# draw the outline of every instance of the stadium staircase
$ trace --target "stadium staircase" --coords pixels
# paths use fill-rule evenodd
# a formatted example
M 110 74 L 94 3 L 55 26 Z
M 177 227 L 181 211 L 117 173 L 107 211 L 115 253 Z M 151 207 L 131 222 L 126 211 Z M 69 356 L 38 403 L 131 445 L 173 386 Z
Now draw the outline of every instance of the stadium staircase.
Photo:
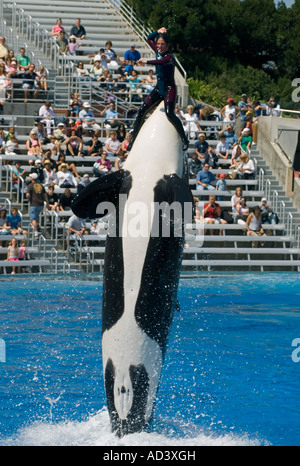
M 49 71 L 49 93 L 38 97 L 44 101 L 46 97 L 54 102 L 55 111 L 58 116 L 66 110 L 74 83 L 73 75 L 74 61 L 82 60 L 88 67 L 89 61 L 85 53 L 95 53 L 105 45 L 106 40 L 111 40 L 118 55 L 122 57 L 130 44 L 134 42 L 145 58 L 153 55 L 145 41 L 148 32 L 124 2 L 99 0 L 91 0 L 87 2 L 66 0 L 55 0 L 41 7 L 39 0 L 8 2 L 0 0 L 3 21 L 1 27 L 1 32 L 6 38 L 8 45 L 16 51 L 25 44 L 27 52 L 37 64 L 43 64 Z M 246 235 L 244 226 L 232 224 L 222 226 L 214 225 L 215 235 L 203 234 L 204 226 L 198 223 L 195 235 L 195 225 L 188 225 L 186 229 L 186 246 L 184 252 L 183 271 L 198 271 L 215 270 L 219 271 L 266 270 L 300 271 L 300 237 L 299 233 L 300 215 L 266 164 L 262 155 L 254 148 L 251 152 L 251 157 L 255 160 L 257 173 L 256 178 L 249 190 L 247 184 L 243 185 L 249 207 L 259 204 L 262 197 L 267 197 L 279 217 L 279 224 L 266 226 L 269 235 L 258 241 L 258 246 L 263 242 L 265 247 L 252 247 L 254 239 Z M 0 159 L 1 177 L 0 204 L 9 207 L 15 204 L 22 213 L 22 227 L 29 231 L 30 260 L 34 262 L 28 265 L 30 272 L 45 273 L 65 273 L 82 271 L 93 272 L 102 271 L 104 260 L 106 225 L 102 224 L 98 237 L 77 238 L 67 249 L 64 216 L 42 217 L 41 233 L 38 239 L 34 238 L 29 218 L 26 200 L 18 201 L 16 193 L 12 191 L 9 178 L 13 158 L 5 166 Z M 88 33 L 83 56 L 60 59 L 55 51 L 55 46 L 50 36 L 50 32 L 58 17 L 62 18 L 63 24 L 68 33 L 76 17 L 80 17 Z M 16 102 L 5 103 L 5 125 L 14 124 L 17 128 L 21 152 L 20 161 L 26 166 L 30 157 L 26 155 L 25 144 L 30 128 L 33 127 L 40 102 L 22 104 L 22 93 L 17 94 Z M 187 102 L 187 88 L 184 71 L 179 62 L 176 77 L 179 88 L 179 103 L 183 108 Z M 95 95 L 92 89 L 81 89 L 81 97 L 92 102 L 94 110 L 101 109 L 106 100 L 100 95 Z M 226 194 L 226 201 L 220 201 L 222 208 L 230 210 L 230 198 L 239 183 L 235 180 L 228 180 L 230 192 Z M 210 121 L 205 125 L 210 127 L 209 143 L 217 145 L 218 122 L 214 124 Z M 2 248 L 0 259 L 0 273 L 10 273 L 9 267 L 5 268 L 2 260 L 6 252 Z M 92 163 L 86 156 L 81 172 L 91 172 Z M 102 129 L 102 141 L 105 141 L 104 119 L 96 118 Z M 195 189 L 195 181 L 191 178 L 190 185 L 195 196 L 199 194 Z M 223 171 L 227 173 L 229 169 L 229 161 L 223 161 Z M 192 156 L 194 141 L 191 140 L 188 156 Z M 209 196 L 204 192 L 203 201 Z M 218 235 L 221 227 L 223 235 Z

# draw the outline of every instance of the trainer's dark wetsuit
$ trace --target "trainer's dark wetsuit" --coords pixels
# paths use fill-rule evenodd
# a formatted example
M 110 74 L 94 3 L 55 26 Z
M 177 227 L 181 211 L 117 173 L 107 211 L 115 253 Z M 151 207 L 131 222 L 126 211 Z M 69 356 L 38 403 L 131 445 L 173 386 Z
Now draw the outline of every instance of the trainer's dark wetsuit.
M 188 146 L 188 140 L 185 135 L 183 127 L 181 122 L 174 112 L 177 94 L 174 76 L 175 66 L 175 59 L 173 54 L 169 52 L 161 55 L 158 51 L 158 47 L 155 39 L 158 34 L 157 30 L 149 35 L 147 39 L 149 44 L 156 54 L 156 60 L 147 60 L 147 64 L 156 66 L 157 84 L 156 86 L 149 96 L 147 96 L 137 115 L 134 125 L 132 137 L 130 145 L 127 150 L 131 148 L 136 137 L 144 121 L 146 115 L 148 111 L 159 104 L 164 99 L 166 114 L 169 120 L 177 130 L 182 140 L 184 150 L 186 150 Z

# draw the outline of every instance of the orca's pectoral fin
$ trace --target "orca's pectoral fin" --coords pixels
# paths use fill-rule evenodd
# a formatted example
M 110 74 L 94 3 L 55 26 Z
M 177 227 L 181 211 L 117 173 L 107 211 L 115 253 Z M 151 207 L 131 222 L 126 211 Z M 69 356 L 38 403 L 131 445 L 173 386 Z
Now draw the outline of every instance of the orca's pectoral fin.
M 116 205 L 117 200 L 120 189 L 123 182 L 126 177 L 129 177 L 130 173 L 125 170 L 120 170 L 110 174 L 104 175 L 93 182 L 83 190 L 76 197 L 72 203 L 72 210 L 74 214 L 81 218 L 91 218 L 89 219 L 99 218 L 105 216 L 108 212 L 102 209 L 98 209 L 100 204 L 106 202 L 110 202 Z

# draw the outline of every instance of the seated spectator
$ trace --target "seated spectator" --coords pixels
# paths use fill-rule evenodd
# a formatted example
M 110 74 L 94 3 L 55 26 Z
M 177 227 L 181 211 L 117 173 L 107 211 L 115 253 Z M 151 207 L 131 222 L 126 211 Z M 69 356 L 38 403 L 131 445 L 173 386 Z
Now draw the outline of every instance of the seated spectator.
M 202 170 L 198 172 L 196 179 L 196 189 L 200 191 L 207 190 L 216 190 L 215 186 L 212 185 L 216 180 L 215 176 L 210 172 L 210 166 L 208 163 L 204 163 L 203 169 Z
M 199 159 L 203 159 L 205 158 L 205 154 L 209 147 L 207 141 L 205 141 L 205 134 L 203 133 L 199 133 L 199 137 L 198 135 L 199 140 L 195 142 L 195 151 Z
M 17 62 L 16 58 L 7 58 L 6 62 L 7 66 L 7 76 L 9 79 L 13 79 L 18 77 L 18 71 Z
M 89 102 L 84 102 L 83 105 L 83 109 L 80 111 L 79 116 L 80 121 L 81 120 L 82 124 L 82 128 L 85 130 L 91 130 L 96 131 L 101 129 L 99 125 L 95 122 L 95 118 L 94 114 L 90 108 L 91 108 Z
M 39 82 L 40 88 L 46 92 L 48 88 L 47 79 L 48 81 L 48 75 L 46 70 L 44 66 L 42 65 L 40 65 L 38 70 L 37 73 L 39 80 Z
M 225 174 L 221 172 L 220 177 L 216 184 L 216 188 L 217 190 L 222 192 L 227 191 L 227 184 L 225 178 Z M 224 201 L 225 199 L 226 198 L 222 195 L 218 195 L 218 201 Z
M 5 38 L 6 37 L 2 36 L 0 38 L 0 59 L 1 59 L 5 60 L 7 57 L 9 52 L 9 48 L 8 47 L 5 43 Z
M 18 261 L 18 254 L 19 250 L 17 245 L 17 241 L 14 237 L 9 243 L 7 255 L 7 261 Z M 15 274 L 15 265 L 14 267 L 13 265 L 11 274 Z
M 220 205 L 216 203 L 216 196 L 214 195 L 210 195 L 209 198 L 209 202 L 205 203 L 204 205 L 203 212 L 204 224 L 208 225 L 215 224 L 227 224 L 227 221 L 221 218 L 221 209 Z M 210 231 L 210 235 L 214 235 L 214 231 L 212 228 Z M 222 230 L 220 230 L 218 234 L 222 235 Z M 206 230 L 205 229 L 204 234 L 206 234 Z
M 244 152 L 250 153 L 251 149 L 252 141 L 252 136 L 250 133 L 250 129 L 248 128 L 244 128 L 242 131 L 241 136 L 240 136 L 238 141 L 242 148 Z
M 17 58 L 18 63 L 19 71 L 24 72 L 28 70 L 30 65 L 30 59 L 29 57 L 25 55 L 25 49 L 26 48 L 22 47 L 20 49 L 20 54 Z
M 54 192 L 55 186 L 54 184 L 50 184 L 48 187 L 47 195 L 48 197 L 49 209 L 47 210 L 55 211 L 59 211 L 59 208 L 58 203 L 59 205 L 59 200 L 58 195 Z
M 120 170 L 123 166 L 126 160 L 127 156 L 126 152 L 120 150 L 119 154 L 115 162 L 115 169 L 116 171 Z
M 240 157 L 240 163 L 238 167 L 239 178 L 247 180 L 254 180 L 255 178 L 255 166 L 253 160 L 252 161 L 248 155 L 249 154 L 242 154 Z M 249 190 L 253 187 L 249 186 Z
M 94 61 L 94 63 L 98 61 L 99 61 L 101 66 L 104 70 L 108 68 L 108 64 L 110 63 L 110 59 L 105 55 L 105 51 L 102 47 L 99 51 L 99 53 L 92 55 L 88 55 L 88 57 L 94 57 L 93 63 Z
M 261 209 L 258 206 L 254 207 L 253 212 L 249 214 L 247 218 L 246 223 L 247 232 L 248 236 L 266 236 L 266 235 L 262 227 L 262 220 Z M 258 242 L 253 242 L 251 247 L 256 247 L 258 246 Z M 265 243 L 259 243 L 262 247 Z
M 124 75 L 118 75 L 118 79 L 115 92 L 118 96 L 124 99 L 127 99 L 128 97 L 128 88 L 126 83 L 128 83 L 128 81 Z
M 101 77 L 102 76 L 103 76 L 104 69 L 101 65 L 100 61 L 98 59 L 93 65 L 90 71 L 90 75 L 92 76 L 92 80 L 95 81 L 99 81 Z
M 195 178 L 197 175 L 200 170 L 201 172 L 202 166 L 202 164 L 197 155 L 197 153 L 193 153 L 191 161 L 189 163 L 189 175 L 193 178 Z
M 214 169 L 218 168 L 218 164 L 217 163 L 219 158 L 214 149 L 213 146 L 209 145 L 208 149 L 205 153 L 204 160 L 203 164 L 209 164 L 210 167 Z
M 43 152 L 42 148 L 42 144 L 41 140 L 37 138 L 37 133 L 33 128 L 30 132 L 29 137 L 26 142 L 27 154 L 27 155 L 36 156 L 40 156 Z
M 111 167 L 111 163 L 108 159 L 107 161 L 107 152 L 105 151 L 103 151 L 100 158 L 94 163 L 93 168 L 93 172 L 96 177 L 100 177 L 106 174 L 111 171 L 112 165 Z
M 5 141 L 7 141 L 11 139 L 13 137 L 17 138 L 17 133 L 14 127 L 12 126 L 10 127 L 8 132 L 4 132 L 5 136 Z
M 122 143 L 124 140 L 126 136 L 126 131 L 124 123 L 120 123 L 117 130 L 117 139 Z M 126 144 L 126 148 L 127 150 L 127 146 Z
M 201 127 L 194 112 L 194 108 L 191 104 L 187 106 L 187 111 L 183 116 L 185 130 L 186 134 L 189 139 L 196 139 L 199 130 L 200 131 L 201 131 Z
M 130 49 L 126 50 L 124 54 L 124 58 L 127 64 L 131 61 L 134 65 L 140 60 L 141 56 L 139 51 L 135 49 L 135 44 L 131 44 Z
M 149 93 L 151 93 L 155 87 L 157 83 L 157 80 L 155 75 L 154 77 L 154 72 L 151 68 L 148 72 L 148 74 L 145 80 L 146 86 L 146 91 Z
M 55 142 L 58 152 L 63 151 L 65 151 L 66 147 L 66 142 L 68 138 L 66 133 L 67 133 L 66 127 L 65 127 L 64 123 L 60 122 L 57 124 L 57 128 L 53 131 L 53 135 L 55 138 Z
M 237 145 L 233 148 L 232 153 L 231 164 L 230 168 L 237 168 L 240 162 L 239 161 L 240 156 L 245 153 L 242 149 L 240 145 Z
M 130 84 L 130 93 L 133 95 L 132 100 L 133 102 L 137 102 L 141 101 L 141 99 L 143 91 L 142 84 L 144 81 L 139 75 L 139 74 L 134 68 L 131 73 L 132 74 L 128 76 L 128 80 Z
M 72 188 L 77 187 L 77 180 L 69 169 L 69 167 L 67 163 L 62 163 L 58 168 L 57 176 L 58 178 L 58 184 L 60 188 L 67 188 L 65 187 Z
M 43 163 L 44 168 L 43 169 L 44 180 L 43 182 L 44 186 L 54 185 L 58 185 L 58 179 L 57 174 L 53 169 L 51 165 L 51 161 L 48 159 L 46 159 Z
M 5 207 L 0 207 L 0 235 L 9 235 L 11 231 L 11 226 L 10 228 L 7 224 L 7 209 L 6 211 Z M 0 246 L 2 244 L 1 240 L 0 242 Z
M 17 208 L 16 207 L 12 207 L 11 212 L 7 217 L 6 223 L 12 235 L 28 235 L 28 232 L 22 228 L 22 224 L 21 226 L 22 220 L 21 216 L 19 213 Z
M 77 65 L 75 75 L 80 81 L 84 82 L 88 82 L 91 80 L 90 75 L 88 69 L 86 69 L 84 64 L 81 60 Z
M 83 150 L 83 142 L 82 138 L 78 137 L 75 130 L 71 130 L 71 136 L 65 141 L 66 147 L 66 153 L 67 155 L 76 156 L 82 156 Z
M 67 52 L 71 55 L 75 56 L 77 55 L 77 51 L 82 44 L 81 43 L 77 43 L 76 38 L 75 36 L 71 36 L 69 39 L 69 43 L 67 45 L 66 50 L 66 54 Z
M 117 133 L 116 131 L 112 131 L 110 132 L 110 136 L 105 142 L 105 147 L 109 156 L 117 156 L 119 152 L 121 147 L 121 143 L 120 142 L 117 138 Z
M 35 70 L 35 66 L 34 64 L 30 64 L 28 70 L 25 71 L 23 77 L 23 82 L 22 87 L 24 90 L 24 103 L 27 103 L 28 96 L 30 91 L 32 90 L 34 91 L 33 96 L 36 100 L 39 89 L 40 89 L 39 78 Z
M 57 162 L 55 162 L 55 166 L 53 168 L 54 171 L 58 172 L 58 170 L 59 166 L 63 163 L 66 163 L 66 155 L 62 152 L 60 152 L 58 156 Z M 80 179 L 80 175 L 78 173 L 76 167 L 74 163 L 71 162 L 67 164 L 69 166 L 69 170 L 73 173 L 76 178 Z
M 119 126 L 118 115 L 117 111 L 115 110 L 115 106 L 114 102 L 110 102 L 102 111 L 100 114 L 102 118 L 103 116 L 105 119 L 104 123 L 107 130 L 108 129 L 115 128 Z
M 267 200 L 265 197 L 261 199 L 260 209 L 261 209 L 262 218 L 262 222 L 263 224 L 268 223 L 266 224 L 276 223 L 276 214 L 273 213 L 273 209 L 267 204 Z
M 41 184 L 45 183 L 44 182 L 44 171 L 42 167 L 42 163 L 41 160 L 37 159 L 39 160 L 35 160 L 34 167 L 31 168 L 30 172 L 29 177 L 30 175 L 30 174 L 35 173 L 37 174 L 37 182 Z
M 91 184 L 91 180 L 90 179 L 89 174 L 84 174 L 82 178 L 77 187 L 77 194 L 78 194 L 89 185 Z
M 3 130 L 0 130 L 0 154 L 3 154 L 4 153 L 5 143 L 5 135 Z
M 229 145 L 226 141 L 226 137 L 223 135 L 222 135 L 218 144 L 217 143 L 216 151 L 217 155 L 222 158 L 226 160 L 228 160 L 227 159 L 229 155 Z
M 238 139 L 234 131 L 234 129 L 232 125 L 229 125 L 219 132 L 219 136 L 221 140 L 221 136 L 225 136 L 225 140 L 228 145 L 229 149 L 233 149 L 238 143 Z
M 241 197 L 236 209 L 236 217 L 237 223 L 242 225 L 246 224 L 246 222 L 250 212 L 250 210 L 246 202 L 246 198 L 245 197 Z
M 130 132 L 126 132 L 125 135 L 125 137 L 121 144 L 121 149 L 119 154 L 120 156 L 121 151 L 125 153 L 126 155 L 128 154 L 127 149 L 130 143 L 132 136 Z M 118 139 L 120 140 L 120 138 L 118 135 Z M 119 134 L 118 132 L 117 134 Z
M 8 155 L 15 156 L 18 154 L 19 146 L 17 138 L 15 136 L 11 136 L 9 140 L 6 142 L 5 147 L 5 155 Z
M 72 203 L 75 197 L 75 195 L 73 195 L 70 189 L 71 188 L 66 188 L 64 192 L 59 198 L 59 210 L 62 211 L 70 211 L 72 206 Z
M 234 194 L 231 199 L 232 211 L 235 214 L 237 211 L 239 207 L 241 196 L 242 198 L 242 189 L 241 187 L 237 187 Z
M 67 244 L 69 248 L 70 243 L 70 239 L 75 239 L 77 235 L 78 236 L 81 237 L 84 235 L 88 235 L 89 233 L 87 227 L 86 229 L 86 224 L 85 220 L 78 217 L 74 214 L 69 218 L 69 219 L 67 223 L 67 235 L 68 233 L 67 240 Z
M 112 48 L 112 42 L 109 40 L 108 40 L 105 45 L 106 45 L 105 54 L 109 59 L 110 61 L 110 67 L 116 67 L 118 66 L 118 62 L 120 59 L 118 55 L 116 53 Z
M 66 34 L 64 30 L 60 30 L 58 36 L 56 39 L 56 44 L 58 47 L 59 52 L 60 54 L 64 54 L 67 53 L 68 49 L 68 41 L 66 38 Z
M 75 36 L 78 41 L 78 39 L 82 40 L 85 39 L 86 35 L 86 31 L 84 27 L 81 25 L 81 21 L 80 18 L 76 18 L 75 21 L 75 25 L 73 26 L 72 27 L 70 31 L 70 36 Z
M 60 32 L 61 31 L 65 31 L 62 25 L 62 21 L 61 18 L 59 18 L 56 20 L 56 24 L 52 27 L 52 31 L 51 33 L 52 37 L 58 37 Z
M 100 156 L 102 152 L 103 145 L 99 138 L 97 131 L 93 136 L 91 140 L 87 143 L 87 151 L 89 156 Z
M 46 129 L 48 137 L 51 135 L 54 124 L 55 114 L 50 101 L 46 101 L 45 104 L 40 107 L 39 112 L 39 117 L 41 118 L 41 122 L 46 126 Z
M 50 142 L 50 140 L 47 136 L 47 131 L 46 133 L 45 125 L 40 121 L 39 121 L 35 124 L 37 125 L 33 128 L 31 129 L 34 130 L 36 132 L 37 136 L 38 139 L 41 140 L 42 145 Z
M 72 93 L 71 98 L 69 104 L 69 106 L 72 106 L 72 109 L 75 104 L 75 111 L 78 116 L 79 114 L 79 113 L 82 108 L 82 101 L 80 98 L 78 93 L 77 92 L 73 92 L 75 93 Z

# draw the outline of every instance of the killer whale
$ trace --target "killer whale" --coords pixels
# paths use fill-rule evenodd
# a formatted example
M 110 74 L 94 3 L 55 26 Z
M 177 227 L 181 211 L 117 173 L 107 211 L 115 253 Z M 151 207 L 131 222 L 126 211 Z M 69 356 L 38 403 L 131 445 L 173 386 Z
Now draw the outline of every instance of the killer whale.
M 177 305 L 177 294 L 181 265 L 184 239 L 183 226 L 184 210 L 193 203 L 191 191 L 183 180 L 184 172 L 184 155 L 181 142 L 177 132 L 168 120 L 162 103 L 147 120 L 138 134 L 128 158 L 121 170 L 104 176 L 94 182 L 77 196 L 72 207 L 74 213 L 80 217 L 94 218 L 103 216 L 104 212 L 99 213 L 99 205 L 110 203 L 115 207 L 115 235 L 107 235 L 103 281 L 102 339 L 102 354 L 105 389 L 112 430 L 119 436 L 140 431 L 146 429 L 152 419 L 170 328 Z M 135 225 L 137 206 L 142 210 L 146 225 L 142 234 L 134 234 L 129 227 Z M 168 207 L 175 204 L 182 208 L 181 227 L 181 235 L 175 232 L 175 213 L 168 211 Z M 167 221 L 169 230 L 167 235 L 162 234 L 162 228 Z M 154 222 L 158 223 L 157 228 L 158 234 L 152 235 Z M 125 199 L 124 204 L 120 203 L 120 198 Z

